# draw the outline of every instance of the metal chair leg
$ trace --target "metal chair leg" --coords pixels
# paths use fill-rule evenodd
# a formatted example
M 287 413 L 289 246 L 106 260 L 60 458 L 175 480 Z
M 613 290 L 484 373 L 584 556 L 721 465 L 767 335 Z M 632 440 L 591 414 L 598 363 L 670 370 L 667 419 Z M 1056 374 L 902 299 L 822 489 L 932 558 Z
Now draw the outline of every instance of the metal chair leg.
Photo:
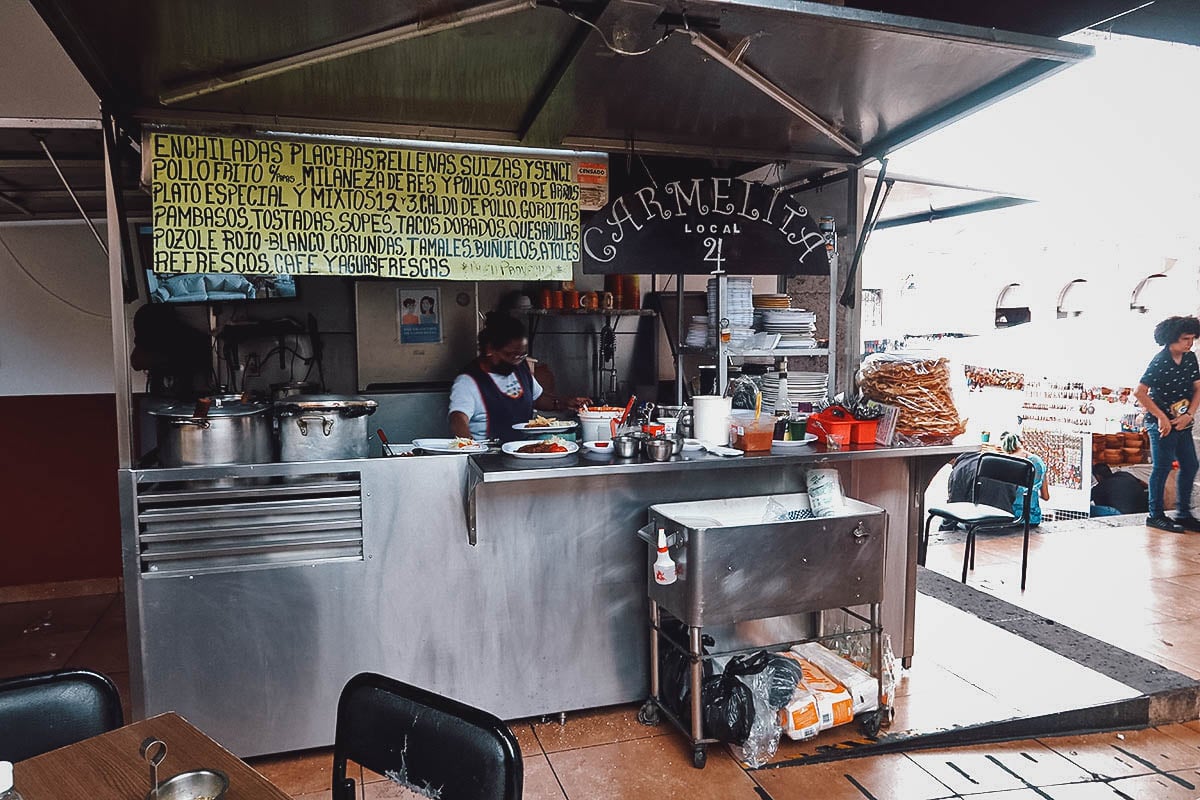
M 1021 590 L 1024 591 L 1026 586 L 1027 571 L 1030 527 L 1028 510 L 1026 510 L 1025 516 L 1024 533 L 1023 550 L 1021 574 Z
M 973 553 L 974 539 L 975 535 L 974 528 L 968 528 L 967 537 L 964 553 L 962 571 L 961 582 L 965 584 L 967 580 L 968 565 L 971 561 Z
M 935 515 L 928 514 L 923 533 L 918 543 L 917 564 L 921 566 L 925 566 L 931 525 Z

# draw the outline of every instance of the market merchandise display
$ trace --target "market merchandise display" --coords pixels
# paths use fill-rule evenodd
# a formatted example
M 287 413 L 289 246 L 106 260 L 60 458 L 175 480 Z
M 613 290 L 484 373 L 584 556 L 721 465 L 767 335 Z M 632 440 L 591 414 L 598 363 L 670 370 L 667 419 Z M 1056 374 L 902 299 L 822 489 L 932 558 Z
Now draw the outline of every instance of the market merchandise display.
M 976 391 L 989 387 L 1020 391 L 1025 388 L 1025 377 L 1023 373 L 1002 369 L 987 367 L 980 367 L 969 365 L 964 365 L 964 371 L 969 391 Z
M 1086 433 L 1031 427 L 1025 427 L 1022 432 L 1022 443 L 1026 450 L 1041 457 L 1046 465 L 1046 481 L 1048 486 L 1056 486 L 1082 491 L 1084 475 L 1088 474 L 1090 479 L 1089 465 L 1083 459 L 1088 437 Z
M 950 384 L 951 377 L 947 359 L 893 354 L 874 354 L 863 361 L 858 377 L 859 388 L 864 398 L 900 408 L 896 429 L 898 442 L 918 444 L 947 443 L 966 430 L 965 420 L 960 419 L 954 402 Z

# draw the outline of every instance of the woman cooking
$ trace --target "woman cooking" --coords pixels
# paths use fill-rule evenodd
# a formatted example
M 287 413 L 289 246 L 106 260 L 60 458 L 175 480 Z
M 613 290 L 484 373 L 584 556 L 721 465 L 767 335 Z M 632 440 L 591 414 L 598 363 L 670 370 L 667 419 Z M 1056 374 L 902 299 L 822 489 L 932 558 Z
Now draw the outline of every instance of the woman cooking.
M 506 314 L 492 312 L 487 315 L 485 325 L 478 335 L 480 355 L 457 376 L 451 388 L 449 408 L 449 425 L 451 435 L 478 440 L 492 438 L 505 442 L 523 438 L 512 426 L 532 420 L 535 410 L 575 410 L 587 402 L 587 398 L 577 397 L 564 398 L 556 394 L 544 392 L 526 363 L 528 342 L 524 325 L 518 320 Z

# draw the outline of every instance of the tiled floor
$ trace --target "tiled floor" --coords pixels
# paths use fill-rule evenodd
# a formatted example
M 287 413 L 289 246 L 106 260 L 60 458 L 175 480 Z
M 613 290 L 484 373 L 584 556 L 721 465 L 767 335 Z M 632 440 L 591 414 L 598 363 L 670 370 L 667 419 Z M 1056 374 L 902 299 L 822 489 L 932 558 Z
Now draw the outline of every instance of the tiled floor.
M 886 800 L 980 796 L 991 800 L 1200 797 L 1200 723 L 1150 730 L 879 756 L 805 765 L 787 762 L 858 736 L 837 728 L 811 744 L 784 743 L 770 766 L 745 771 L 723 747 L 710 748 L 705 770 L 694 770 L 684 738 L 665 725 L 650 729 L 637 723 L 635 705 L 570 714 L 562 726 L 556 719 L 511 722 L 524 755 L 525 797 L 555 799 L 673 797 L 728 799 L 848 798 Z M 1200 536 L 1179 536 L 1132 526 L 1115 528 L 1092 523 L 1034 535 L 1028 591 L 1019 592 L 1020 536 L 981 538 L 972 585 L 1194 676 L 1200 673 Z M 1131 689 L 930 597 L 918 596 L 915 667 L 902 673 L 897 689 L 897 716 L 891 732 L 926 731 L 1081 707 L 1136 694 Z M 0 605 L 0 676 L 84 665 L 110 674 L 129 699 L 122 597 L 100 596 Z M 331 752 L 324 750 L 253 759 L 256 767 L 295 798 L 329 798 Z M 928 566 L 957 577 L 962 547 L 948 539 L 932 542 Z M 414 797 L 370 770 L 354 770 L 365 798 Z
M 1027 589 L 1020 591 L 1021 535 L 979 536 L 975 571 L 967 578 L 970 585 L 1192 677 L 1200 678 L 1200 541 L 1200 534 L 1175 534 L 1148 528 L 1128 518 L 1120 518 L 1122 525 L 1114 528 L 1099 519 L 1073 523 L 1055 523 L 1031 536 Z M 961 575 L 962 543 L 937 544 L 936 540 L 930 544 L 927 566 L 957 579 Z

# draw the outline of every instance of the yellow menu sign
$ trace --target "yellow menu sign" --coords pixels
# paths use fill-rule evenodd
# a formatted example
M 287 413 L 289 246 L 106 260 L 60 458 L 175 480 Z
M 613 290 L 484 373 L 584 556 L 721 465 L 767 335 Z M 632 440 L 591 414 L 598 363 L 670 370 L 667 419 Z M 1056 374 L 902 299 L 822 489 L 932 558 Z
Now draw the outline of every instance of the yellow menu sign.
M 580 192 L 571 161 L 497 154 L 416 150 L 351 144 L 251 139 L 156 132 L 150 136 L 148 161 L 153 203 L 153 271 L 163 273 L 274 273 L 458 280 L 569 280 L 572 264 L 580 259 Z

